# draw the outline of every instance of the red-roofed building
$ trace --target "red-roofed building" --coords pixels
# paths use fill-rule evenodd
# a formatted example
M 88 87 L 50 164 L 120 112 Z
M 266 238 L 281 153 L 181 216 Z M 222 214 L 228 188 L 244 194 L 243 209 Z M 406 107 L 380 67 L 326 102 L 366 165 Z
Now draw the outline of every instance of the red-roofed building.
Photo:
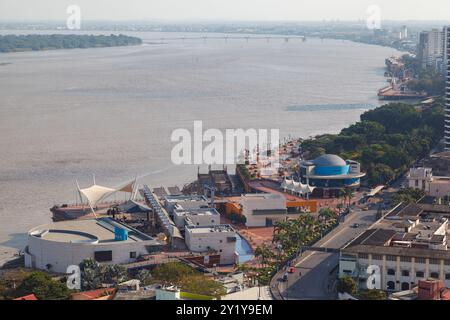
M 111 288 L 101 288 L 103 289 L 98 289 L 89 291 L 81 292 L 72 294 L 71 297 L 72 300 L 112 300 L 114 297 L 115 293 L 115 289 Z
M 29 294 L 31 295 L 28 295 L 16 298 L 13 300 L 38 300 L 36 296 L 33 294 Z

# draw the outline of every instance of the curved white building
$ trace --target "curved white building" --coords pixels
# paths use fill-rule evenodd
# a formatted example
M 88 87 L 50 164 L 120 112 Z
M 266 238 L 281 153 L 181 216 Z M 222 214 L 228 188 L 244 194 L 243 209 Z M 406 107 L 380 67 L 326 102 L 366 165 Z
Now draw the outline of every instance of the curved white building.
M 120 264 L 133 262 L 141 255 L 145 255 L 160 250 L 162 244 L 153 238 L 123 224 L 109 218 L 98 218 L 100 219 L 75 220 L 51 223 L 33 228 L 28 232 L 28 244 L 25 250 L 25 267 L 41 269 L 59 273 L 66 273 L 68 265 L 78 265 L 84 260 L 90 258 L 102 263 L 113 264 Z

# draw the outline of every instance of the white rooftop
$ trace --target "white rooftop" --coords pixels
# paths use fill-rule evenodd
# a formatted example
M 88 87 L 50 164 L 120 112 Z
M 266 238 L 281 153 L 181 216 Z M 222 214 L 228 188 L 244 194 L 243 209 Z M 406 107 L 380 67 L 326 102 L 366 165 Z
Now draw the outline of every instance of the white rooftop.
M 39 226 L 34 228 L 29 231 L 29 235 L 50 241 L 61 242 L 74 242 L 97 243 L 117 242 L 115 239 L 115 227 L 127 230 L 128 232 L 128 239 L 120 242 L 154 241 L 156 245 L 160 243 L 149 236 L 118 222 L 108 218 L 102 218 L 100 219 L 89 219 L 55 222 Z
M 235 233 L 235 230 L 229 225 L 228 225 L 222 224 L 224 225 L 206 226 L 199 227 L 191 226 L 186 226 L 185 231 L 193 234 L 212 233 L 218 233 L 222 232 Z

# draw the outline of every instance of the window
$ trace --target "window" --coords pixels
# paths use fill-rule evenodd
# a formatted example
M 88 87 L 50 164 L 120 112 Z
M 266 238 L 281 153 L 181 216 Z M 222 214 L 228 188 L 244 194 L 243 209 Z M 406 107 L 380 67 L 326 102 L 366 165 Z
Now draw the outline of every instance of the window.
M 220 243 L 223 243 L 223 240 L 219 240 Z
M 419 180 L 415 180 L 415 187 L 418 187 L 419 183 Z
M 393 281 L 388 281 L 387 284 L 387 290 L 395 290 L 395 282 Z
M 411 257 L 407 257 L 404 256 L 400 257 L 401 262 L 411 262 Z
M 396 256 L 390 255 L 386 255 L 386 260 L 389 261 L 396 261 L 396 259 L 397 261 Z
M 382 255 L 376 254 L 372 254 L 372 260 L 382 260 Z
M 395 275 L 395 273 L 396 273 L 394 269 L 388 269 L 387 272 L 388 275 Z
M 109 251 L 98 251 L 94 252 L 94 259 L 98 262 L 108 262 L 112 261 L 112 252 L 111 250 Z
M 351 274 L 354 272 L 351 270 L 345 269 L 342 271 L 346 274 Z
M 401 285 L 401 290 L 409 290 L 410 286 L 408 282 L 403 282 Z
M 137 257 L 137 253 L 135 252 L 130 252 L 130 257 L 131 259 L 135 259 Z
M 359 253 L 358 256 L 359 259 L 368 259 L 368 254 L 364 253 Z
M 448 280 L 450 280 L 450 273 L 446 273 L 445 275 L 445 279 Z
M 420 257 L 416 257 L 415 260 L 416 263 L 425 264 L 425 258 Z
M 407 277 L 409 277 L 410 273 L 408 270 L 402 270 L 402 276 Z
M 440 260 L 438 259 L 429 259 L 429 264 L 438 265 L 440 265 Z
M 439 279 L 439 273 L 437 272 L 431 272 L 430 275 L 430 277 L 435 279 Z
M 423 278 L 424 276 L 424 272 L 422 271 L 417 271 L 416 273 L 416 277 L 419 278 Z

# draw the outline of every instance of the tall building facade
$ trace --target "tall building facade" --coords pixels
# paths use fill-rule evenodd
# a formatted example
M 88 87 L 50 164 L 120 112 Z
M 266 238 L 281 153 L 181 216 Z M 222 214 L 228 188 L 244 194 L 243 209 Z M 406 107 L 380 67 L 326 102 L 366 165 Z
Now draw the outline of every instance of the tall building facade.
M 449 64 L 450 58 L 450 25 L 444 28 L 445 41 L 444 39 L 445 53 L 445 64 L 446 86 L 446 101 L 445 122 L 445 149 L 450 151 L 450 62 Z
M 443 63 L 444 59 L 444 33 L 442 30 L 434 29 L 430 31 L 424 31 L 420 33 L 419 38 L 419 42 L 418 46 L 417 55 L 422 64 L 423 67 L 429 67 L 433 68 L 438 71 L 442 70 Z

